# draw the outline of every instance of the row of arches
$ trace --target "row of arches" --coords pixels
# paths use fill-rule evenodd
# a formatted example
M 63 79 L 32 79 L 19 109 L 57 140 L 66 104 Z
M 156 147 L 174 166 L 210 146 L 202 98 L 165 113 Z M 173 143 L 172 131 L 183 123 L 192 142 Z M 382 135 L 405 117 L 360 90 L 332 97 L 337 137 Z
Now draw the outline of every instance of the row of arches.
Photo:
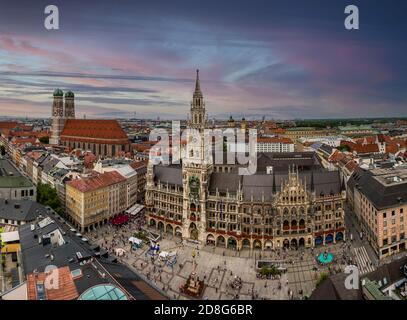
M 263 250 L 272 249 L 275 247 L 280 247 L 281 245 L 278 240 L 276 243 L 271 240 L 267 240 L 253 239 L 244 238 L 239 241 L 233 236 L 227 237 L 220 235 L 216 237 L 212 234 L 208 234 L 206 240 L 206 244 L 210 246 L 214 246 L 219 247 L 230 249 L 238 249 L 236 248 L 244 249 Z M 305 247 L 306 243 L 311 246 L 311 239 L 305 240 L 307 239 L 303 238 L 288 240 L 290 239 L 284 239 L 282 246 L 287 248 L 292 247 Z
M 65 218 L 72 224 L 74 228 L 75 228 L 81 232 L 86 233 L 97 229 L 108 223 L 108 219 L 106 218 L 97 222 L 95 222 L 89 225 L 85 226 L 83 226 L 74 219 L 69 215 L 68 214 Z
M 263 250 L 281 247 L 288 248 L 299 248 L 307 246 L 308 247 L 314 245 L 316 246 L 338 242 L 344 240 L 344 235 L 341 231 L 334 234 L 328 234 L 324 236 L 319 236 L 314 238 L 314 243 L 312 243 L 312 238 L 308 237 L 304 237 L 288 239 L 284 239 L 281 244 L 279 240 L 265 240 L 244 238 L 239 240 L 233 236 L 215 235 L 210 233 L 206 237 L 206 245 L 230 249 L 244 249 Z M 149 224 L 152 227 L 156 228 L 164 233 L 167 233 L 178 237 L 182 237 L 182 230 L 180 226 L 174 226 L 171 224 L 165 224 L 161 221 L 157 221 L 154 219 L 150 219 Z M 198 231 L 195 224 L 191 223 L 189 230 L 190 238 L 197 240 L 198 238 Z
M 305 220 L 303 219 L 301 219 L 298 221 L 294 219 L 291 222 L 291 224 L 288 220 L 284 220 L 283 225 L 283 229 L 295 228 L 299 227 L 300 229 L 305 228 Z
M 342 232 L 338 232 L 334 235 L 335 234 L 328 234 L 324 236 L 319 236 L 315 237 L 314 242 L 315 246 L 323 245 L 324 244 L 328 244 L 341 241 L 344 240 L 344 236 Z
M 152 227 L 156 228 L 164 233 L 172 234 L 173 235 L 178 237 L 182 237 L 182 230 L 180 226 L 176 226 L 174 229 L 173 225 L 169 224 L 165 225 L 162 221 L 158 221 L 158 222 L 154 219 L 150 219 L 149 224 L 150 227 Z

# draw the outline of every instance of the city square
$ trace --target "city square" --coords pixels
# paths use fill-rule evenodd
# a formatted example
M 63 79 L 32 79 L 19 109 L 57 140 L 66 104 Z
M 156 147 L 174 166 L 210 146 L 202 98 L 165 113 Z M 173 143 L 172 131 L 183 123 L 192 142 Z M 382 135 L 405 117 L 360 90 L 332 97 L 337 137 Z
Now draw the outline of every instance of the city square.
M 176 252 L 176 263 L 169 267 L 157 253 L 154 257 L 146 253 L 150 250 L 150 241 L 146 241 L 141 248 L 134 250 L 128 240 L 136 233 L 141 225 L 130 221 L 129 224 L 118 227 L 108 225 L 94 231 L 87 235 L 92 244 L 98 244 L 113 254 L 117 254 L 117 250 L 124 250 L 118 257 L 119 261 L 133 267 L 135 271 L 143 275 L 148 281 L 174 299 L 188 299 L 192 298 L 180 293 L 180 287 L 185 283 L 193 268 L 193 262 L 195 258 L 197 265 L 197 274 L 205 283 L 205 288 L 201 298 L 214 300 L 223 299 L 263 299 L 268 300 L 303 299 L 310 296 L 316 285 L 322 273 L 328 274 L 342 271 L 350 258 L 348 246 L 344 243 L 327 246 L 314 249 L 269 251 L 249 250 L 238 251 L 224 248 L 197 245 L 169 234 L 162 234 L 159 241 L 160 251 Z M 287 270 L 275 279 L 259 279 L 256 264 L 257 260 L 277 262 L 284 266 Z M 331 253 L 340 261 L 329 266 L 322 266 L 317 263 L 316 256 L 326 251 Z M 233 289 L 231 285 L 237 276 L 241 279 L 241 286 L 237 289 Z M 149 229 L 153 232 L 157 233 L 157 229 Z

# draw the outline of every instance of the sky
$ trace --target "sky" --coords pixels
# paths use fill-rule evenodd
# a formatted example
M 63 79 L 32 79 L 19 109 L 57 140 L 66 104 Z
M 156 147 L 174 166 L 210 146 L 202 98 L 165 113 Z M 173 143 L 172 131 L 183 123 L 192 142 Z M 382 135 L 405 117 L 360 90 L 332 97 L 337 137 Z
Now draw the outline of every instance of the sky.
M 52 93 L 55 88 L 74 91 L 77 117 L 98 118 L 136 118 L 186 119 L 194 87 L 196 69 L 200 70 L 201 85 L 209 118 L 254 118 L 283 119 L 377 117 L 407 116 L 407 1 L 385 0 L 216 0 L 145 0 L 98 1 L 54 0 L 0 0 L 0 116 L 51 117 Z M 349 3 L 359 7 L 360 29 L 348 31 L 344 28 L 345 8 Z M 44 9 L 49 3 L 59 7 L 59 30 L 45 30 L 44 25 Z

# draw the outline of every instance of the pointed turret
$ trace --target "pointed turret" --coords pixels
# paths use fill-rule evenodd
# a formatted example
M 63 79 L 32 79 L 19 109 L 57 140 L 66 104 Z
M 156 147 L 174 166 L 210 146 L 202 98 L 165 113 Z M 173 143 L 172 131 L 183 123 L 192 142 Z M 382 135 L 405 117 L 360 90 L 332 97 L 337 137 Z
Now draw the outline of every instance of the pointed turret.
M 201 91 L 200 84 L 199 73 L 199 69 L 197 69 L 196 72 L 196 82 L 195 86 L 194 97 L 197 97 L 202 98 L 203 96 L 203 95 Z
M 275 172 L 273 169 L 273 180 L 272 191 L 274 195 L 276 192 L 276 187 L 275 176 Z
M 313 170 L 311 173 L 311 179 L 310 186 L 311 192 L 315 192 L 314 177 Z

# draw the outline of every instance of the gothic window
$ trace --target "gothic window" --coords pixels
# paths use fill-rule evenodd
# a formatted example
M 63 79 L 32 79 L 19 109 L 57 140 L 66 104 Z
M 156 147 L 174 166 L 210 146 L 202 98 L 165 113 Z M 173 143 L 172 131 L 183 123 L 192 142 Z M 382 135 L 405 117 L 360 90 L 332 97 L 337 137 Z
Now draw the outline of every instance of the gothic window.
M 284 215 L 289 214 L 289 212 L 288 208 L 284 208 L 283 213 Z

